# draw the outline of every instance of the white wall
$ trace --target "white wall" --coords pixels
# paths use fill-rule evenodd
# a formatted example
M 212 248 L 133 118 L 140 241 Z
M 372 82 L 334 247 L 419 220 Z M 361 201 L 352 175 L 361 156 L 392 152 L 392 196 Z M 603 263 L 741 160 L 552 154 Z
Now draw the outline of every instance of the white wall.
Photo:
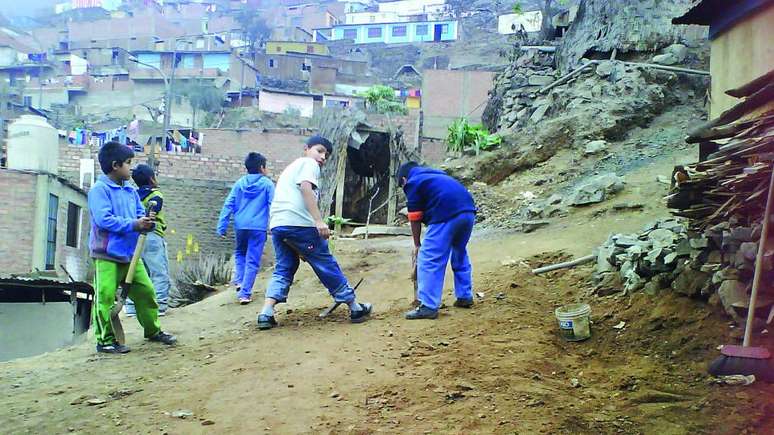
M 445 0 L 404 0 L 400 1 L 387 3 L 379 3 L 379 12 L 394 12 L 403 16 L 424 14 L 426 13 L 435 15 L 438 13 L 439 7 L 443 9 L 446 2 Z M 434 19 L 437 17 L 427 17 L 430 19 Z
M 503 15 L 498 17 L 498 33 L 503 34 L 513 34 L 519 31 L 522 24 L 527 32 L 539 32 L 542 27 L 542 11 L 532 11 L 519 14 L 511 14 Z
M 259 110 L 272 113 L 283 113 L 290 108 L 295 108 L 299 110 L 302 117 L 312 118 L 314 110 L 314 102 L 313 97 L 309 96 L 293 95 L 264 91 L 259 94 Z

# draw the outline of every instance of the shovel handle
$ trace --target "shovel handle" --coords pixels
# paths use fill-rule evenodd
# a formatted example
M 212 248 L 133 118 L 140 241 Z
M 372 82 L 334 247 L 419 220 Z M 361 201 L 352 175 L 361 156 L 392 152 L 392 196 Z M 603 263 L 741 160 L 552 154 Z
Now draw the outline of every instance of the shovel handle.
M 145 232 L 141 232 L 136 245 L 129 267 L 125 281 L 126 284 L 132 284 L 138 262 L 141 257 L 143 251 L 146 234 Z M 146 210 L 146 217 L 149 217 L 152 209 L 157 205 L 157 201 L 150 201 Z
M 762 224 L 761 234 L 756 259 L 752 289 L 750 299 L 743 343 L 743 347 L 750 347 L 754 315 L 757 301 L 757 297 L 763 271 L 763 259 L 765 252 L 769 232 L 770 214 L 772 211 L 772 202 L 774 202 L 774 164 L 772 164 L 768 194 Z

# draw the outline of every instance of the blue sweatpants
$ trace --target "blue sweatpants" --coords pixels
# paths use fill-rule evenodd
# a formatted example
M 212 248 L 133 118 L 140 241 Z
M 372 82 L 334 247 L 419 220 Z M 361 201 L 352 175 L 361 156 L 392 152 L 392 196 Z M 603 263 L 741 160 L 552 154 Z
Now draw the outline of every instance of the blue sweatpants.
M 240 285 L 239 298 L 250 298 L 252 294 L 252 289 L 258 272 L 260 267 L 263 250 L 266 241 L 267 235 L 265 230 L 236 230 L 236 236 L 235 259 L 236 271 L 235 282 Z
M 417 268 L 418 299 L 425 306 L 436 311 L 440 307 L 442 296 L 446 267 L 451 253 L 451 264 L 454 275 L 454 284 L 455 294 L 458 299 L 472 299 L 472 269 L 469 257 L 467 253 L 467 244 L 470 238 L 475 219 L 475 213 L 462 213 L 448 221 L 429 225 L 418 255 Z
M 266 297 L 271 298 L 281 303 L 286 302 L 289 290 L 300 263 L 298 252 L 302 254 L 322 283 L 336 302 L 349 303 L 355 300 L 355 294 L 341 270 L 336 260 L 329 251 L 328 242 L 320 237 L 316 227 L 306 227 L 282 226 L 276 227 L 271 230 L 275 256 L 275 268 L 266 292 Z

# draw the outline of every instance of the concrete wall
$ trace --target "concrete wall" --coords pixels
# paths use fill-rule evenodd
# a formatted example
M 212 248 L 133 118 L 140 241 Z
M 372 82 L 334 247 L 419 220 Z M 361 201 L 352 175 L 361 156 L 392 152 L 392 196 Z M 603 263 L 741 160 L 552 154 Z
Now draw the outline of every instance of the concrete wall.
M 488 98 L 488 92 L 493 87 L 494 73 L 482 71 L 432 70 L 427 70 L 423 73 L 422 98 L 422 104 L 424 117 L 423 130 L 423 136 L 434 138 L 445 138 L 447 134 L 447 128 L 457 118 L 466 117 L 470 122 L 479 123 Z
M 4 331 L 0 336 L 0 361 L 31 356 L 55 350 L 73 343 L 73 309 L 71 304 L 66 302 L 49 303 L 0 303 L 0 328 Z
M 712 77 L 710 118 L 715 118 L 740 101 L 727 95 L 724 91 L 744 85 L 770 71 L 774 66 L 774 15 L 774 4 L 769 4 L 766 8 L 748 17 L 714 39 L 711 44 L 711 73 Z
M 110 76 L 95 85 L 91 85 L 88 93 L 71 94 L 71 103 L 77 107 L 81 114 L 104 115 L 108 114 L 128 118 L 135 114 L 139 120 L 152 121 L 149 111 L 141 104 L 146 104 L 152 107 L 159 108 L 164 92 L 164 84 L 160 81 L 139 80 L 131 82 L 112 82 Z M 171 122 L 174 125 L 190 126 L 193 119 L 193 112 L 186 98 L 175 99 L 173 106 Z M 175 86 L 182 86 L 185 81 L 175 80 Z
M 312 118 L 314 111 L 314 101 L 313 97 L 309 96 L 294 95 L 278 93 L 266 91 L 262 91 L 259 96 L 259 110 L 272 113 L 283 113 L 292 108 L 299 109 L 301 117 Z
M 284 41 L 270 41 L 266 43 L 266 54 L 285 54 L 289 52 L 322 55 L 329 55 L 329 51 L 326 45 L 318 43 Z

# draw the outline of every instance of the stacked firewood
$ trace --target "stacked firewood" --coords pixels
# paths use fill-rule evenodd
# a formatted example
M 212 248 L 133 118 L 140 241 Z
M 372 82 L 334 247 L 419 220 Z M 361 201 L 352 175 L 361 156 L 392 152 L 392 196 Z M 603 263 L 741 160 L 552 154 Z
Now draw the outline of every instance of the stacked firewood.
M 691 218 L 696 229 L 704 229 L 721 222 L 727 222 L 733 215 L 740 223 L 747 224 L 759 221 L 763 215 L 774 153 L 774 110 L 753 119 L 739 122 L 723 127 L 728 130 L 739 130 L 733 137 L 722 140 L 717 151 L 709 155 L 707 160 L 683 167 L 676 167 L 674 186 L 667 200 L 675 215 Z
M 733 317 L 735 309 L 746 307 L 762 230 L 762 224 L 774 162 L 774 69 L 767 74 L 744 86 L 726 93 L 743 100 L 713 120 L 694 131 L 686 140 L 690 143 L 701 143 L 706 158 L 689 166 L 676 166 L 667 203 L 675 215 L 689 218 L 690 231 L 706 240 L 705 253 L 693 257 L 687 266 L 692 270 L 710 272 L 712 279 L 703 286 L 702 294 L 718 294 L 717 299 Z M 763 257 L 763 287 L 758 306 L 768 312 L 774 301 L 774 251 L 774 245 L 769 241 Z M 773 308 L 767 320 L 771 321 L 774 314 Z

